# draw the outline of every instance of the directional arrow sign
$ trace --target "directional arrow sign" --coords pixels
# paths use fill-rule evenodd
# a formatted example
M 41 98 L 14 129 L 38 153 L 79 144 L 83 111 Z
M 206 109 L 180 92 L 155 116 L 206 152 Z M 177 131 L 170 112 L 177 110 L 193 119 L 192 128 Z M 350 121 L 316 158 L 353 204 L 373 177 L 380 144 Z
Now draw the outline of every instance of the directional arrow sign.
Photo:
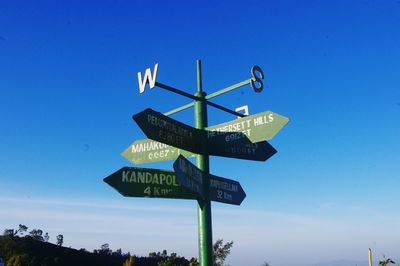
M 232 180 L 212 175 L 210 175 L 210 187 L 209 191 L 210 199 L 214 201 L 236 205 L 240 205 L 246 196 L 246 195 L 239 182 Z
M 207 128 L 208 132 L 208 137 L 212 137 L 218 134 L 229 132 L 241 132 L 247 136 L 250 141 L 254 143 L 265 140 L 269 140 L 273 138 L 289 121 L 289 119 L 285 117 L 270 111 L 267 111 L 244 117 L 220 124 L 213 126 Z
M 182 149 L 199 154 L 205 154 L 207 146 L 205 132 L 187 125 L 166 116 L 149 108 L 133 116 L 133 118 L 138 125 L 146 135 L 148 138 Z
M 246 135 L 249 140 L 253 143 L 271 139 L 288 123 L 289 119 L 285 117 L 270 111 L 269 111 L 233 120 L 232 121 L 208 127 L 207 137 L 212 138 L 223 133 L 224 138 L 229 140 L 237 138 L 242 135 L 235 133 L 240 132 Z M 183 149 L 179 149 L 169 145 L 148 139 L 144 139 L 136 141 L 129 146 L 122 154 L 126 159 L 136 164 L 150 163 L 177 159 L 180 154 L 188 158 L 194 154 Z M 254 151 L 253 145 L 248 143 L 246 147 L 241 147 L 241 150 L 246 149 L 249 151 Z
M 199 198 L 204 199 L 204 194 L 203 183 L 204 173 L 183 156 L 179 156 L 173 165 L 174 170 L 181 186 L 185 188 L 193 193 L 199 197 Z
M 212 137 L 208 138 L 208 151 L 210 155 L 220 156 L 234 158 L 250 160 L 259 161 L 265 161 L 271 157 L 277 152 L 272 145 L 271 145 L 266 141 L 262 141 L 255 143 L 251 143 L 247 136 L 241 132 L 229 133 L 224 132 L 221 134 L 219 134 Z
M 209 194 L 210 200 L 229 204 L 240 205 L 246 196 L 240 184 L 236 181 L 220 177 L 210 174 L 210 179 Z M 180 184 L 187 189 L 191 191 L 200 197 L 202 192 L 203 185 L 203 181 L 205 177 L 204 172 L 198 168 L 187 159 L 180 155 L 174 163 L 173 165 L 175 172 Z
M 133 197 L 143 197 L 166 198 L 189 199 L 194 199 L 197 197 L 180 186 L 174 172 L 155 169 L 138 168 L 128 167 L 124 167 L 104 179 L 104 181 L 124 196 Z
M 157 162 L 163 161 L 174 160 L 181 154 L 186 157 L 193 155 L 194 154 L 185 150 L 179 149 L 172 146 L 149 139 L 144 139 L 136 141 L 129 146 L 122 154 L 122 156 L 133 163 L 138 164 Z

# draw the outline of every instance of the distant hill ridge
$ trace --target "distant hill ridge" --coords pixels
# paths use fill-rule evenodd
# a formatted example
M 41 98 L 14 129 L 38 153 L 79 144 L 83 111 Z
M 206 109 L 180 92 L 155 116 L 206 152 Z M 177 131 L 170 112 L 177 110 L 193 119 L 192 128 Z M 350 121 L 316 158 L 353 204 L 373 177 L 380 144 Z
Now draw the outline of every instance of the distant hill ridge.
M 366 261 L 347 260 L 334 260 L 336 261 L 325 262 L 309 265 L 312 266 L 368 266 L 370 262 Z M 378 262 L 373 262 L 373 265 L 378 265 Z
M 114 257 L 101 254 L 96 254 L 81 250 L 58 246 L 51 243 L 39 241 L 29 237 L 22 237 L 0 236 L 0 256 L 7 262 L 11 260 L 16 262 L 13 264 L 22 265 L 58 265 L 62 266 L 67 265 L 90 265 L 109 266 L 116 265 L 120 266 L 123 264 L 124 258 L 120 257 Z
M 11 262 L 13 266 L 72 266 L 122 266 L 124 262 L 131 255 L 93 253 L 83 250 L 78 250 L 60 246 L 50 243 L 36 240 L 31 237 L 5 236 L 0 236 L 0 257 L 4 259 L 7 264 Z M 165 260 L 165 258 L 159 257 L 138 257 L 134 256 L 135 265 L 152 266 L 156 266 L 159 261 Z M 179 261 L 177 265 L 187 265 L 190 263 L 184 258 L 177 258 Z

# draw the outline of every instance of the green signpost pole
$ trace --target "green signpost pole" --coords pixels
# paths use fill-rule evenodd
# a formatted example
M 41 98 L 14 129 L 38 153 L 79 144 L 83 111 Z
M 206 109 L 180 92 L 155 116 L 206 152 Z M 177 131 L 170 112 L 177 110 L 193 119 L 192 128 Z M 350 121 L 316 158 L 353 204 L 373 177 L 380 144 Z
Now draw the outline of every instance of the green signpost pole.
M 199 241 L 199 256 L 200 266 L 212 266 L 212 228 L 211 205 L 211 201 L 207 192 L 204 200 L 198 199 L 198 219 Z M 205 101 L 205 94 L 202 90 L 201 61 L 197 59 L 197 93 L 194 95 L 201 99 L 195 101 L 194 107 L 195 115 L 195 127 L 199 129 L 204 129 L 208 126 L 207 117 L 207 105 Z M 204 191 L 208 191 L 210 182 L 209 173 L 209 155 L 196 155 L 196 163 L 198 168 L 204 172 L 204 176 L 203 183 Z
M 210 99 L 249 84 L 256 93 L 262 92 L 264 75 L 260 67 L 254 65 L 251 70 L 252 77 L 246 80 L 215 92 L 208 95 L 202 90 L 202 82 L 201 61 L 197 59 L 197 90 L 194 95 L 156 81 L 158 64 L 155 64 L 153 73 L 149 67 L 144 73 L 138 72 L 139 93 L 143 93 L 147 83 L 150 88 L 158 87 L 182 95 L 194 101 L 164 114 L 148 108 L 132 117 L 149 139 L 135 141 L 122 155 L 134 163 L 145 163 L 169 160 L 177 158 L 173 166 L 174 172 L 165 170 L 130 167 L 123 167 L 103 180 L 125 196 L 189 199 L 197 199 L 198 205 L 199 261 L 201 266 L 213 266 L 213 256 L 211 200 L 224 203 L 240 205 L 246 195 L 239 182 L 209 174 L 209 155 L 260 161 L 265 161 L 277 152 L 266 140 L 271 139 L 287 123 L 289 119 L 269 111 L 247 116 L 209 101 Z M 208 128 L 207 105 L 208 105 L 242 118 Z M 175 120 L 167 116 L 186 109 L 194 105 L 195 128 Z M 197 168 L 183 156 L 190 156 L 194 153 L 198 154 L 196 158 Z M 176 183 L 177 178 L 181 184 Z

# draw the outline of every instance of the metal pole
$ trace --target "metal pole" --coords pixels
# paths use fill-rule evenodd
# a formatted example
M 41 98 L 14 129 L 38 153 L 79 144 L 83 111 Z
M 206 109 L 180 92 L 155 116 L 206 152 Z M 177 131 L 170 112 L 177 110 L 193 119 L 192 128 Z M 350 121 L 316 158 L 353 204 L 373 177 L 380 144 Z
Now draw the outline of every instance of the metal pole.
M 198 220 L 199 242 L 199 258 L 200 266 L 212 266 L 213 261 L 212 256 L 212 230 L 211 207 L 211 202 L 208 195 L 210 181 L 209 176 L 209 155 L 196 155 L 196 166 L 204 172 L 203 187 L 205 192 L 205 200 L 198 200 Z M 194 105 L 195 117 L 195 127 L 199 129 L 204 129 L 208 126 L 207 117 L 207 105 L 204 100 L 206 94 L 202 90 L 201 61 L 197 59 L 197 91 L 194 95 L 203 100 L 196 100 Z
M 368 255 L 369 261 L 369 266 L 372 266 L 372 251 L 369 247 Z

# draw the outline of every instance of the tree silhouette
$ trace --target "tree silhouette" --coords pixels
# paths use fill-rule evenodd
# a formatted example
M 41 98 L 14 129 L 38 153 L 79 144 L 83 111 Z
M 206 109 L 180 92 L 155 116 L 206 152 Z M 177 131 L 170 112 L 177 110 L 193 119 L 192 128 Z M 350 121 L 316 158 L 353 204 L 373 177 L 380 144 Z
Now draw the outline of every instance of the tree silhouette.
M 230 253 L 230 251 L 233 245 L 233 241 L 223 244 L 223 239 L 219 239 L 214 243 L 213 248 L 213 265 L 216 266 L 221 266 L 225 265 L 223 264 L 226 258 Z
M 15 235 L 19 234 L 21 235 L 27 231 L 28 227 L 22 224 L 19 224 L 19 228 L 16 230 Z
M 33 230 L 29 232 L 29 236 L 36 240 L 41 241 L 43 241 L 44 240 L 42 235 L 43 233 L 44 232 L 40 229 L 33 229 Z
M 47 232 L 46 232 L 44 236 L 43 235 L 43 240 L 44 242 L 48 242 L 50 238 L 50 237 Z
M 382 260 L 380 260 L 378 265 L 381 266 L 385 266 L 389 264 L 395 264 L 395 263 L 392 259 L 388 258 L 387 259 L 383 253 L 382 256 Z
M 12 229 L 5 229 L 3 233 L 4 236 L 14 236 L 14 230 Z
M 62 246 L 63 242 L 63 236 L 64 235 L 60 234 L 56 236 L 57 240 L 57 244 L 58 246 Z
M 5 229 L 3 235 L 13 236 L 17 236 L 18 234 L 21 235 L 27 231 L 28 227 L 22 224 L 19 224 L 19 228 L 14 230 L 15 229 Z

